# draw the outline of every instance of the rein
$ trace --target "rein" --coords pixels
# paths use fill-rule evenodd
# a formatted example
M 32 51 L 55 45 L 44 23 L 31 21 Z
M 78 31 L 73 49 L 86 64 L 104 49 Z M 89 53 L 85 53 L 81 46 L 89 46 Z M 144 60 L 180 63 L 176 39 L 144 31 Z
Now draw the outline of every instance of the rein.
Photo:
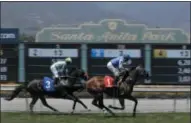
M 72 69 L 69 73 L 69 75 L 67 76 L 63 76 L 61 77 L 66 77 L 69 83 L 72 85 L 76 84 L 76 82 L 80 77 L 79 73 L 80 74 L 79 72 L 81 72 L 77 69 Z
M 137 76 L 137 72 L 135 68 L 131 68 L 129 72 L 129 76 L 125 75 L 128 73 L 125 73 L 123 77 L 124 77 L 126 78 L 122 78 L 123 82 L 122 80 L 122 83 L 125 82 L 128 84 L 133 84 L 132 81 L 138 81 L 136 80 Z M 133 74 L 134 74 L 134 75 L 133 76 Z M 127 77 L 125 77 L 125 76 L 126 76 Z M 128 79 L 129 78 L 131 79 Z
M 61 78 L 66 78 L 64 77 L 69 78 L 70 78 L 74 79 L 78 77 L 66 76 L 61 76 Z

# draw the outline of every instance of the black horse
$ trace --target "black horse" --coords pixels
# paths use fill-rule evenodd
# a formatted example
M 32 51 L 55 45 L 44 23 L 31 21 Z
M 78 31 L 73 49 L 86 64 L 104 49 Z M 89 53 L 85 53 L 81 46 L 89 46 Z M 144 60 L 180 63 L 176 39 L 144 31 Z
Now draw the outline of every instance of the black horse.
M 73 106 L 73 110 L 74 112 L 75 108 L 77 102 L 81 104 L 85 109 L 89 110 L 85 104 L 77 97 L 73 95 L 73 92 L 83 90 L 85 85 L 81 84 L 78 86 L 73 86 L 78 80 L 79 82 L 81 78 L 82 79 L 86 81 L 88 79 L 88 75 L 82 70 L 81 69 L 73 68 L 69 73 L 68 82 L 72 85 L 63 87 L 62 91 L 58 90 L 60 91 L 57 90 L 49 92 L 45 91 L 43 87 L 43 80 L 41 79 L 35 79 L 29 82 L 23 84 L 17 87 L 16 88 L 12 93 L 11 95 L 6 98 L 5 99 L 5 100 L 10 101 L 14 99 L 22 90 L 29 92 L 32 98 L 32 100 L 30 104 L 30 109 L 31 113 L 33 112 L 33 108 L 38 99 L 40 99 L 43 105 L 49 108 L 54 111 L 58 112 L 58 110 L 50 106 L 47 102 L 45 98 L 45 96 L 49 96 L 49 97 L 66 99 L 73 100 L 74 102 Z M 63 80 L 63 79 L 64 78 L 60 79 Z M 63 94 L 64 91 L 64 96 Z
M 120 78 L 121 83 L 117 86 L 111 87 L 105 87 L 105 82 L 104 78 L 106 77 L 99 76 L 95 76 L 90 79 L 86 82 L 86 86 L 87 90 L 94 98 L 92 102 L 93 105 L 103 110 L 103 111 L 105 110 L 112 114 L 112 115 L 116 115 L 108 108 L 116 109 L 120 110 L 124 110 L 125 108 L 125 99 L 131 100 L 131 101 L 135 102 L 134 108 L 133 111 L 133 116 L 137 115 L 136 114 L 136 108 L 138 103 L 137 99 L 133 96 L 132 95 L 133 90 L 134 86 L 138 80 L 146 78 L 147 80 L 149 77 L 149 75 L 142 66 L 143 65 L 138 65 L 138 66 L 131 69 L 129 73 L 127 70 L 126 71 L 125 69 Z M 109 104 L 109 108 L 105 106 L 103 100 L 104 99 L 103 94 L 105 94 L 109 96 L 110 97 L 118 98 L 121 105 L 121 107 L 117 107 L 110 105 Z M 109 80 L 107 81 L 111 81 L 113 80 Z
M 149 73 L 144 69 L 142 65 L 139 65 L 136 67 L 131 68 L 130 72 L 126 71 L 127 70 L 123 71 L 121 79 L 121 83 L 120 83 L 118 88 L 113 88 L 113 90 L 106 89 L 105 92 L 108 96 L 115 97 L 117 97 L 119 100 L 121 107 L 117 107 L 110 105 L 109 104 L 109 108 L 115 109 L 118 110 L 124 110 L 125 108 L 125 99 L 127 99 L 132 101 L 136 104 L 134 104 L 133 112 L 133 116 L 136 116 L 136 110 L 138 102 L 138 101 L 132 94 L 134 86 L 136 83 L 138 81 L 142 79 L 147 79 L 148 81 L 149 77 Z

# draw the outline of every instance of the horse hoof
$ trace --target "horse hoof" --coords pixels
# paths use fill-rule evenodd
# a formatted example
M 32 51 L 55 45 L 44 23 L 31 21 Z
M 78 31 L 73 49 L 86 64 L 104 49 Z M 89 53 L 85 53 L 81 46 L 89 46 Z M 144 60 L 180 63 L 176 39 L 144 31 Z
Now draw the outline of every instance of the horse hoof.
M 11 100 L 10 98 L 4 98 L 4 100 L 8 101 L 12 101 Z
M 57 114 L 61 113 L 57 110 L 53 112 L 57 113 L 55 114 Z
M 73 111 L 71 112 L 70 113 L 70 114 L 74 114 L 74 111 Z
M 112 105 L 107 106 L 110 108 L 112 108 Z
M 90 110 L 92 109 L 87 109 L 88 112 L 92 111 Z
M 112 116 L 117 116 L 114 114 L 112 114 Z
M 30 114 L 33 115 L 35 113 L 32 111 L 30 111 Z
M 103 114 L 106 115 L 110 114 L 109 113 L 107 110 L 103 110 Z

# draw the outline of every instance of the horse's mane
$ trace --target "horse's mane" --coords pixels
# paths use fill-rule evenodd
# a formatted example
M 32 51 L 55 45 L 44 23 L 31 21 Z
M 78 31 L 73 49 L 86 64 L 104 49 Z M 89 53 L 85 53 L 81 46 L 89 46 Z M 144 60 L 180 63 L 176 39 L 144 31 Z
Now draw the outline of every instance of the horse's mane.
M 70 68 L 69 73 L 68 71 L 69 75 L 73 72 L 79 69 L 75 67 L 71 67 L 73 68 Z
M 126 70 L 121 73 L 122 79 L 122 81 L 126 81 L 124 80 L 127 79 L 128 75 L 131 77 L 133 77 L 137 70 L 135 69 L 138 67 L 131 67 L 129 70 L 129 72 Z
M 130 72 L 136 69 L 136 67 L 131 67 L 130 70 Z

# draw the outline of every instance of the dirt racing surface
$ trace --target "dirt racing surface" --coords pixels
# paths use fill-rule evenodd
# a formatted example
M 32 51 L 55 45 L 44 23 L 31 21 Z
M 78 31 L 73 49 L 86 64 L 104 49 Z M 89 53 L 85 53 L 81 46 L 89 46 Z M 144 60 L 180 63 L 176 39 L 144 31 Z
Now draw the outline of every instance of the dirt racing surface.
M 109 114 L 105 114 L 101 111 L 92 105 L 91 104 L 92 99 L 80 99 L 92 110 L 90 111 L 85 110 L 81 105 L 77 104 L 76 110 L 72 116 L 70 113 L 72 110 L 72 102 L 68 100 L 56 99 L 47 99 L 47 102 L 52 106 L 58 109 L 61 113 L 54 113 L 42 105 L 40 101 L 38 101 L 34 108 L 36 113 L 32 115 L 25 112 L 20 111 L 26 111 L 26 103 L 28 103 L 32 100 L 30 99 L 17 98 L 10 102 L 8 102 L 1 98 L 1 123 L 190 123 L 190 100 L 184 99 L 180 99 L 176 100 L 176 105 L 174 108 L 174 100 L 170 99 L 138 99 L 137 115 L 135 119 L 131 115 L 134 103 L 130 101 L 126 100 L 126 109 L 123 111 L 114 111 L 117 116 L 112 118 Z M 107 107 L 110 104 L 117 106 L 119 106 L 118 100 L 106 99 L 105 98 L 104 102 Z M 181 113 L 170 113 L 174 111 L 177 112 L 183 112 Z
M 153 112 L 170 112 L 174 111 L 181 112 L 190 112 L 190 100 L 186 99 L 177 99 L 175 103 L 174 101 L 175 100 L 169 99 L 138 99 L 137 113 L 138 112 L 144 113 Z M 24 100 L 26 99 L 22 98 L 17 98 L 10 102 L 5 101 L 2 97 L 1 100 L 1 112 L 6 111 L 26 111 L 26 105 L 26 101 L 28 101 L 27 103 L 30 103 L 31 99 Z M 72 110 L 72 108 L 73 102 L 69 100 L 57 99 L 47 99 L 48 104 L 56 108 L 61 112 L 71 112 Z M 92 111 L 88 113 L 100 113 L 100 110 L 91 104 L 92 100 L 93 99 L 81 99 L 91 110 Z M 125 113 L 123 112 L 127 113 L 132 112 L 134 104 L 132 101 L 126 100 L 125 101 L 125 105 L 126 107 L 124 111 L 116 111 L 114 112 Z M 50 111 L 48 108 L 44 107 L 40 101 L 39 99 L 34 108 L 35 111 Z M 106 106 L 110 105 L 119 106 L 119 104 L 118 100 L 108 99 L 104 99 L 104 102 Z M 79 104 L 77 104 L 76 107 L 76 112 L 79 113 L 82 111 L 87 111 Z M 174 103 L 175 104 L 175 108 L 174 105 Z

